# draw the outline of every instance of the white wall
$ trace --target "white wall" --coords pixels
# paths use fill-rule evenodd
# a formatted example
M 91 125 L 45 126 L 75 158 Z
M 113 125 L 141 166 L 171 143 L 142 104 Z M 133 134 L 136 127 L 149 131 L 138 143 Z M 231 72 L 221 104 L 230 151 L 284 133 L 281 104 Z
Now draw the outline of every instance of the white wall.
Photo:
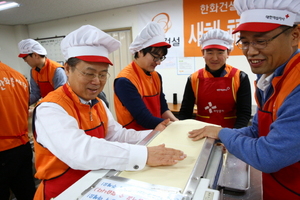
M 89 14 L 57 20 L 35 24 L 30 25 L 28 26 L 29 34 L 30 38 L 35 38 L 39 37 L 39 38 L 63 35 L 65 35 L 83 25 L 88 24 L 95 26 L 103 30 L 107 30 L 124 28 L 131 27 L 134 35 L 137 35 L 139 31 L 137 28 L 138 20 L 135 6 L 131 6 L 133 7 L 128 7 L 124 8 L 116 9 Z
M 83 15 L 46 22 L 28 25 L 28 31 L 23 27 L 0 26 L 0 60 L 10 65 L 24 74 L 28 74 L 30 67 L 24 67 L 25 63 L 19 58 L 17 57 L 18 53 L 17 44 L 20 40 L 29 37 L 34 39 L 39 38 L 51 37 L 65 35 L 85 24 L 91 24 L 103 30 L 117 29 L 131 27 L 132 29 L 132 36 L 134 39 L 139 32 L 138 25 L 138 15 L 136 6 L 132 6 L 123 8 Z M 177 68 L 171 68 L 169 69 L 160 69 L 156 70 L 163 76 L 163 86 L 167 101 L 172 103 L 173 93 L 177 93 L 179 103 L 181 102 L 187 77 L 189 75 L 177 75 Z M 252 89 L 252 93 L 254 92 L 253 87 L 253 81 L 255 80 L 255 76 L 251 71 L 249 66 L 244 56 L 230 56 L 227 63 L 244 71 L 248 74 L 251 82 Z M 195 70 L 199 69 L 205 66 L 203 57 L 197 57 L 195 60 Z M 251 104 L 255 104 L 254 98 Z M 172 7 L 172 4 L 168 5 Z
M 26 37 L 28 37 L 28 31 L 26 26 L 12 26 L 0 25 L 0 61 L 5 64 L 17 70 L 23 74 L 28 78 L 29 78 L 29 73 L 30 67 L 20 58 L 18 56 L 19 53 L 17 44 L 22 38 Z M 22 37 L 21 36 L 22 33 Z

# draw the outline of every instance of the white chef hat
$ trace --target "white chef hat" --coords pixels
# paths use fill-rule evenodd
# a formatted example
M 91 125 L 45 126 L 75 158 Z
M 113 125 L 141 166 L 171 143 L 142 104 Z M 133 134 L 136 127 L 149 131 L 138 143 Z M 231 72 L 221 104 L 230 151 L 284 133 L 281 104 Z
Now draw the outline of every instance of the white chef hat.
M 165 42 L 165 35 L 163 30 L 159 24 L 155 22 L 150 22 L 144 27 L 134 40 L 129 47 L 130 52 L 133 54 L 143 49 L 151 46 L 152 47 L 160 47 L 165 46 L 168 48 L 172 47 L 171 46 L 169 43 Z
M 234 33 L 241 31 L 265 32 L 270 31 L 282 25 L 291 26 L 291 27 L 295 24 L 300 24 L 300 0 L 234 0 L 234 7 L 236 8 L 237 12 L 240 16 L 240 25 L 232 32 Z
M 47 55 L 47 52 L 45 48 L 38 42 L 32 39 L 27 39 L 20 41 L 18 44 L 18 46 L 20 54 L 17 56 L 22 58 L 26 56 L 32 53 L 36 53 L 40 55 Z
M 93 26 L 89 25 L 84 25 L 78 29 L 68 34 L 61 42 L 61 50 L 64 57 L 67 60 L 72 57 L 75 57 L 84 61 L 91 62 L 101 62 L 108 63 L 111 65 L 113 65 L 111 61 L 109 60 L 108 55 L 112 52 L 116 50 L 120 47 L 120 42 L 108 34 Z
M 202 49 L 206 49 L 215 48 L 223 50 L 229 49 L 230 50 L 234 49 L 233 48 L 233 42 L 234 40 L 230 34 L 226 31 L 224 31 L 220 29 L 211 29 L 202 36 L 199 41 Z

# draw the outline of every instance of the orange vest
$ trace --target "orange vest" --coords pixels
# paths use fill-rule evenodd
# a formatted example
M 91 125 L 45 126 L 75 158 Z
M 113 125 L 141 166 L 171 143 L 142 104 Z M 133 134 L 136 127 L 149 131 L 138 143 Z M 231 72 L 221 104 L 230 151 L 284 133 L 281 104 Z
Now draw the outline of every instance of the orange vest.
M 58 63 L 46 58 L 45 65 L 43 66 L 39 72 L 34 69 L 31 70 L 32 76 L 32 77 L 38 85 L 40 89 L 41 95 L 43 97 L 45 97 L 49 92 L 53 91 L 55 87 L 54 88 L 53 78 L 55 74 L 56 69 L 59 68 L 63 68 L 63 66 Z
M 276 120 L 277 116 L 277 112 L 281 105 L 284 101 L 287 96 L 294 90 L 294 88 L 298 86 L 300 82 L 300 67 L 299 63 L 295 63 L 298 65 L 296 66 L 291 66 L 293 62 L 298 58 L 300 63 L 300 54 L 298 54 L 292 58 L 286 66 L 284 70 L 284 74 L 287 70 L 291 70 L 287 75 L 286 73 L 287 78 L 282 79 L 282 76 L 278 76 L 276 77 L 272 80 L 272 84 L 276 91 L 274 92 L 278 92 L 280 89 L 280 95 L 272 95 L 265 104 L 262 109 L 266 111 L 272 112 L 272 115 L 273 121 Z M 256 100 L 258 107 L 261 107 L 257 99 L 256 97 Z M 279 88 L 278 86 L 280 83 L 281 87 Z M 275 87 L 277 86 L 278 88 Z
M 153 96 L 160 95 L 161 91 L 161 82 L 158 73 L 155 71 L 151 72 L 151 76 L 146 75 L 142 68 L 138 66 L 135 62 L 133 62 L 127 66 L 120 72 L 116 78 L 124 77 L 130 80 L 130 81 L 137 89 L 141 97 L 141 99 L 145 97 L 149 97 Z M 124 107 L 118 97 L 114 93 L 114 101 L 115 109 L 117 120 L 122 126 L 126 126 L 134 120 L 133 116 L 130 113 L 125 106 Z M 160 109 L 159 112 L 160 114 Z
M 238 70 L 227 64 L 224 70 L 227 72 L 224 77 L 216 78 L 210 73 L 206 69 L 201 69 L 195 72 L 191 76 L 191 83 L 192 87 L 195 97 L 195 103 L 198 109 L 197 120 L 220 125 L 223 127 L 233 128 L 236 120 L 236 98 L 238 89 L 240 85 L 240 70 Z M 220 88 L 221 89 L 225 88 L 230 90 L 225 91 L 224 95 L 227 95 L 223 102 L 215 103 L 219 101 L 215 89 Z M 214 99 L 214 103 L 212 106 L 206 103 L 213 103 L 208 100 Z M 211 106 L 212 109 L 207 109 L 207 106 Z M 206 88 L 206 90 L 200 89 L 204 87 Z M 211 84 L 216 82 L 217 85 Z M 199 96 L 199 91 L 202 92 Z M 209 84 L 206 87 L 205 84 Z M 207 98 L 209 94 L 210 98 Z
M 28 134 L 28 115 L 29 89 L 29 85 L 27 80 L 22 74 L 6 65 L 0 62 L 0 111 L 1 109 L 0 120 L 2 125 L 0 129 L 0 151 L 4 151 L 25 144 L 29 141 Z
M 256 95 L 256 99 L 259 110 L 258 111 L 258 122 L 259 136 L 265 136 L 269 134 L 271 123 L 277 119 L 277 112 L 286 98 L 294 89 L 300 85 L 300 53 L 299 53 L 291 59 L 286 66 L 282 75 L 273 78 L 272 83 L 274 89 L 274 93 L 272 95 L 262 107 L 261 106 Z M 263 196 L 264 200 L 283 199 L 300 199 L 300 162 L 298 162 L 286 167 L 274 173 L 262 173 L 263 181 Z
M 95 104 L 91 109 L 89 105 L 81 103 L 77 95 L 73 92 L 68 84 L 63 85 L 65 86 L 60 87 L 52 92 L 40 101 L 38 105 L 43 102 L 52 102 L 56 103 L 64 108 L 68 114 L 76 119 L 78 123 L 80 129 L 87 130 L 97 129 L 99 126 L 104 124 L 105 136 L 107 131 L 108 119 L 104 106 L 98 98 L 99 102 Z M 34 140 L 35 156 L 35 164 L 37 172 L 36 171 L 35 177 L 39 179 L 46 180 L 58 178 L 68 170 L 69 170 L 69 166 L 67 165 L 50 152 L 50 151 L 42 146 Z M 44 185 L 41 183 L 36 193 L 35 199 L 43 200 L 43 189 Z M 98 137 L 97 134 L 93 136 Z M 35 134 L 38 135 L 38 133 Z

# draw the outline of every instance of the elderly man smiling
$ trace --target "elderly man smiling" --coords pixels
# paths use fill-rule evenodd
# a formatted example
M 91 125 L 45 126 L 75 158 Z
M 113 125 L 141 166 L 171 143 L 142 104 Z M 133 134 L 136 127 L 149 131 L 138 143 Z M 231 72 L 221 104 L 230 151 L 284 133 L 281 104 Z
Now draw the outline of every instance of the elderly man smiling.
M 86 25 L 68 34 L 62 41 L 61 45 L 62 51 L 66 60 L 65 68 L 68 79 L 68 81 L 65 85 L 50 93 L 39 103 L 35 109 L 35 115 L 33 116 L 36 134 L 34 143 L 36 156 L 36 177 L 42 180 L 35 196 L 35 200 L 47 200 L 57 196 L 67 188 L 91 170 L 104 169 L 129 170 L 138 170 L 143 169 L 146 164 L 150 166 L 173 165 L 186 157 L 182 151 L 168 148 L 163 145 L 151 147 L 147 147 L 135 144 L 149 134 L 152 130 L 142 131 L 136 131 L 132 129 L 126 129 L 114 120 L 110 112 L 103 101 L 96 97 L 102 90 L 109 76 L 108 67 L 112 64 L 107 55 L 119 48 L 120 43 L 112 37 L 93 26 Z M 162 131 L 170 120 L 165 120 L 156 126 L 156 130 Z

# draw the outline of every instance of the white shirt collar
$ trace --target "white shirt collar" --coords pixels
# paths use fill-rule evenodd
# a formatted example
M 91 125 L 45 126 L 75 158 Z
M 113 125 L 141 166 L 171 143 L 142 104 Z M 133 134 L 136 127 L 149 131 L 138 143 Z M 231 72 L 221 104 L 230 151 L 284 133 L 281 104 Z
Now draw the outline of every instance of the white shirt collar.
M 260 78 L 257 83 L 257 87 L 264 92 L 265 92 L 266 89 L 270 86 L 272 78 L 273 78 L 274 73 L 273 73 L 268 76 L 265 75 L 267 74 L 263 74 Z
M 80 102 L 84 104 L 91 105 L 91 100 L 87 101 L 82 99 L 82 98 L 79 97 Z

